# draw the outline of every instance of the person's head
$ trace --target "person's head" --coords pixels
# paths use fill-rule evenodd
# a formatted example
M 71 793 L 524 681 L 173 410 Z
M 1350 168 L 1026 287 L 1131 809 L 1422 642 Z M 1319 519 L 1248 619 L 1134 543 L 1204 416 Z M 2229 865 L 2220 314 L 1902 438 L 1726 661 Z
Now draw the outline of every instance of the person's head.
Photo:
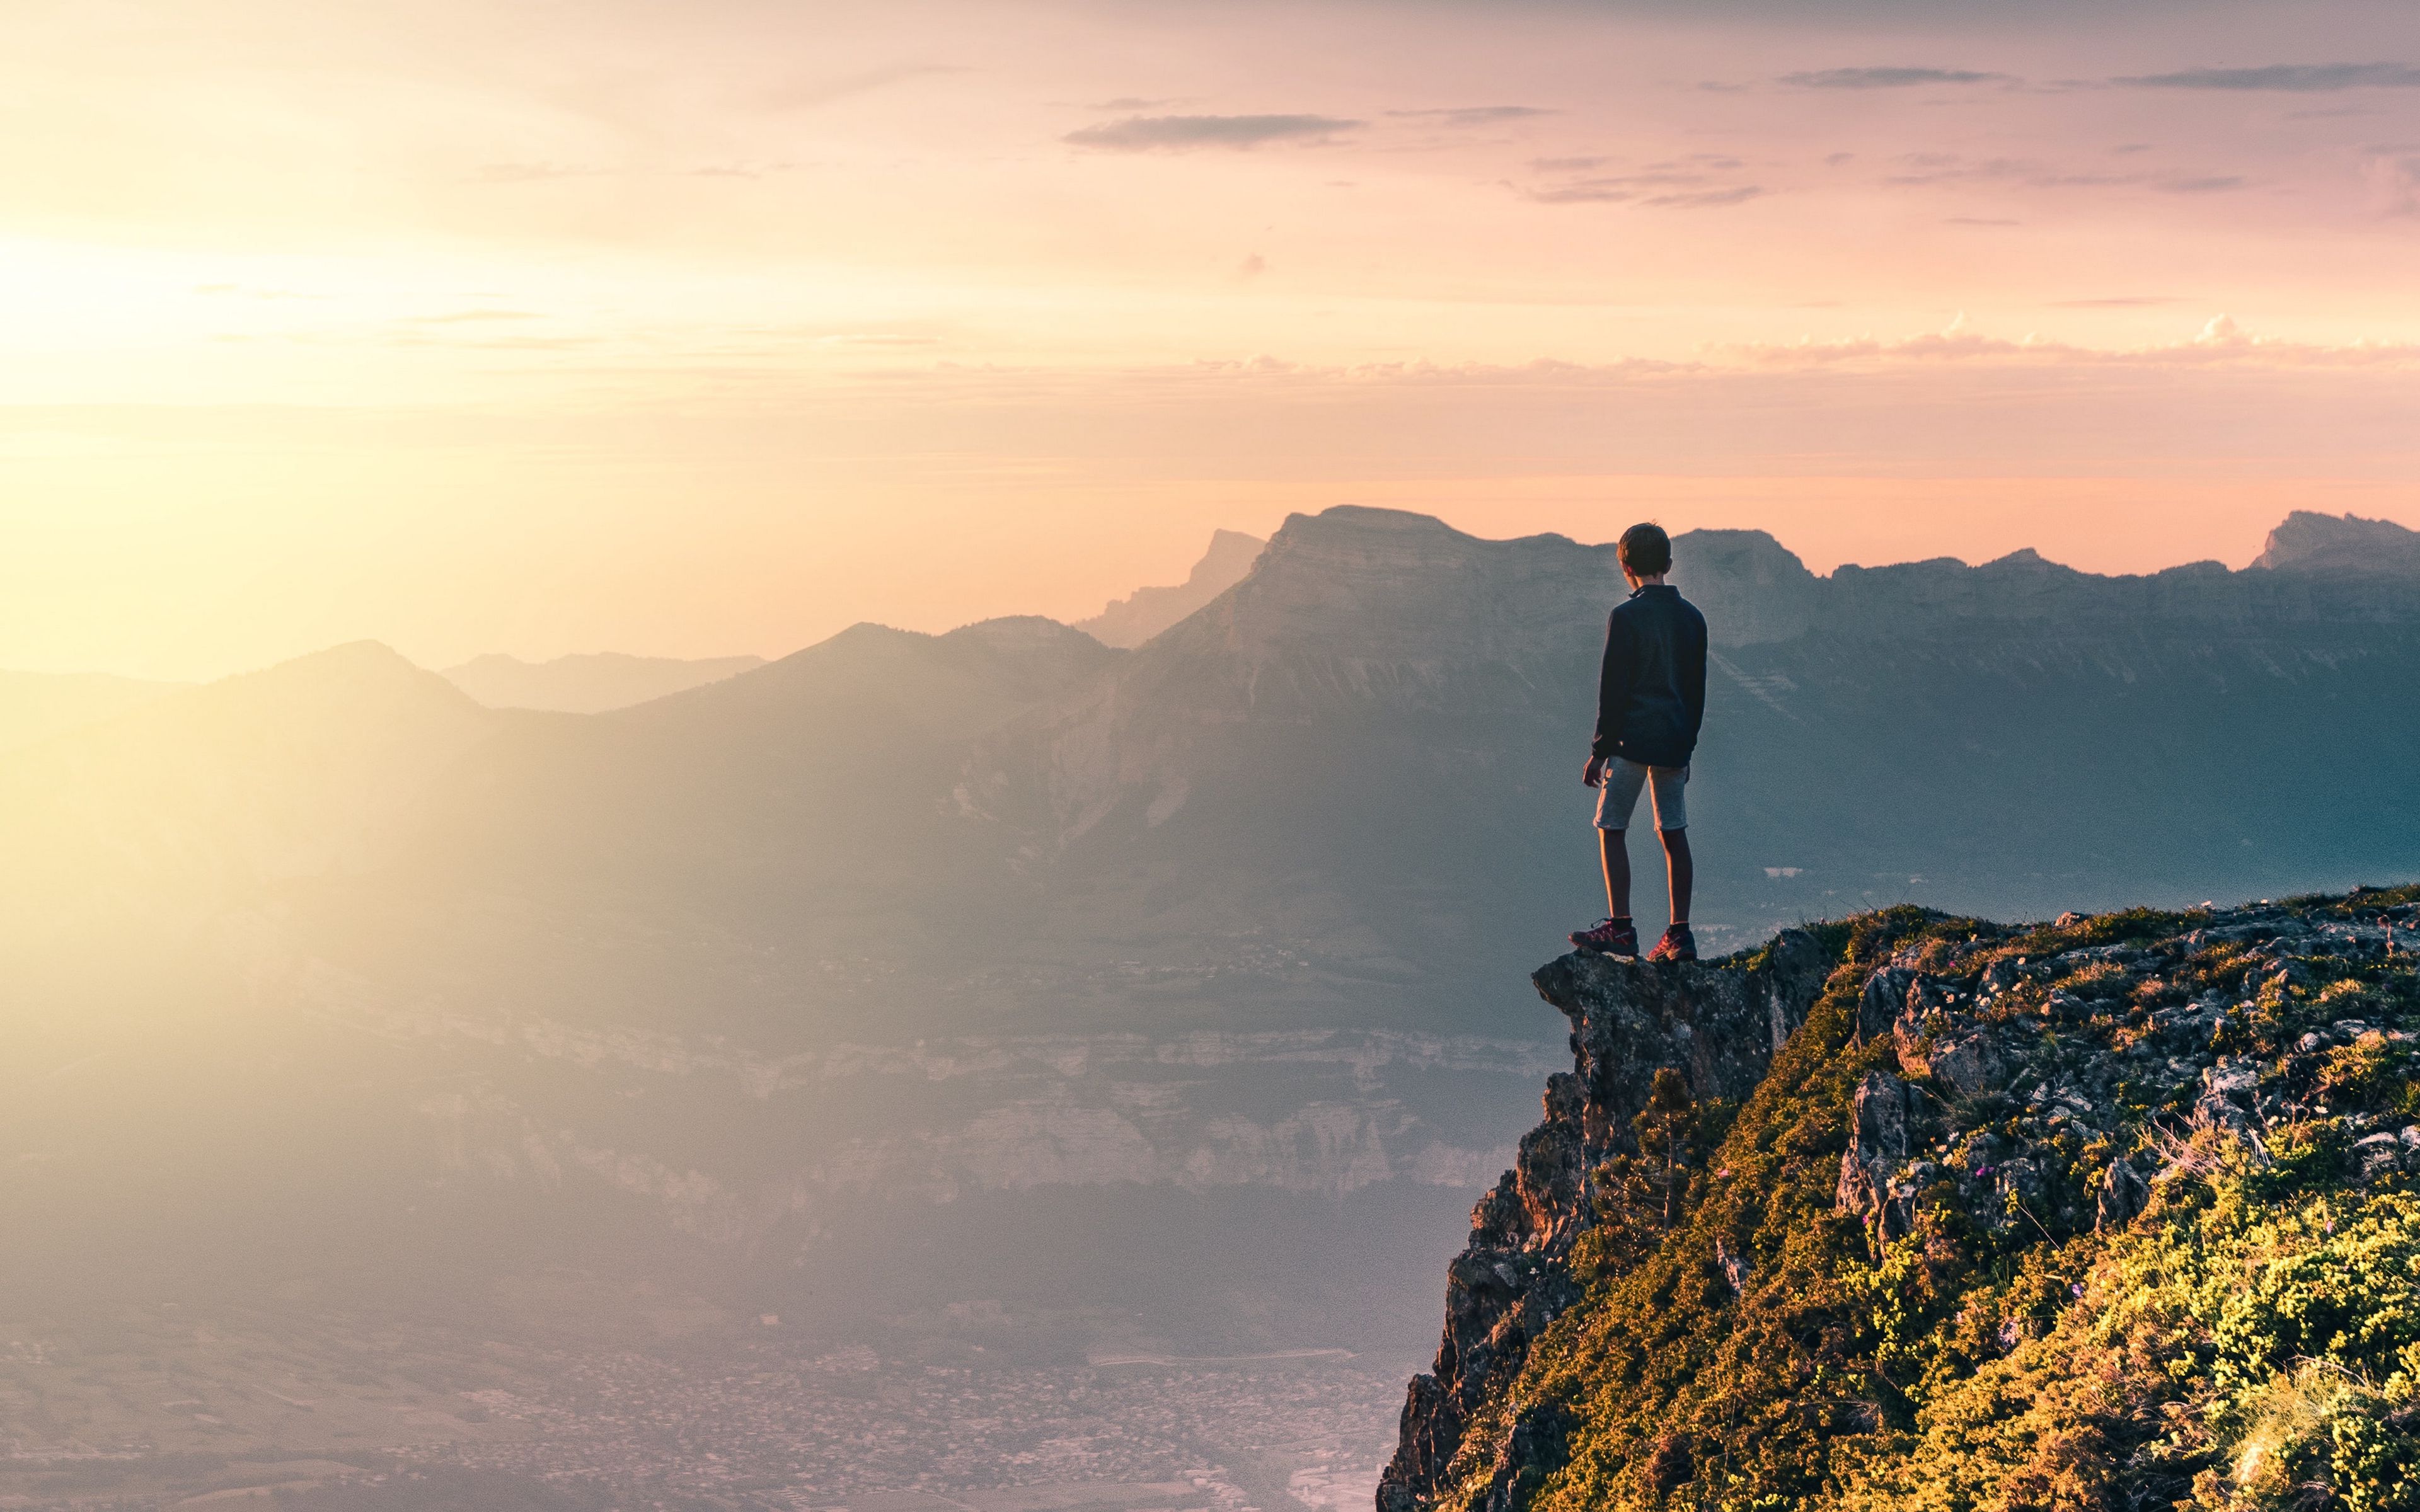
M 1636 582 L 1660 577 L 1669 571 L 1672 559 L 1670 537 L 1662 528 L 1651 522 L 1642 522 L 1632 527 L 1621 536 L 1618 548 L 1619 560 L 1626 576 Z

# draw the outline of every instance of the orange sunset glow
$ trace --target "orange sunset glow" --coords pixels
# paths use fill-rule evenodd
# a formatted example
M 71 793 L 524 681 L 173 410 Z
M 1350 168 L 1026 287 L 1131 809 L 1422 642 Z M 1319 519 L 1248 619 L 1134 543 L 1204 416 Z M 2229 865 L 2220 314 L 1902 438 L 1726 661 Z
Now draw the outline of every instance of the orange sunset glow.
M 2412 0 L 14 0 L 0 7 L 0 1512 L 2420 1512 L 2420 4 Z
M 0 162 L 0 666 L 209 677 L 355 636 L 382 639 L 427 665 L 487 650 L 779 654 L 867 617 L 930 630 L 1004 611 L 1078 617 L 1139 582 L 1174 579 L 1214 527 L 1267 534 L 1290 512 L 1351 501 L 1417 508 L 1475 532 L 1607 538 L 1630 517 L 1772 529 L 1812 564 L 1997 554 L 2026 545 L 2094 571 L 2143 571 L 2202 554 L 2241 565 L 2292 507 L 2420 522 L 2420 68 L 2408 8 L 2391 5 L 1992 8 L 1250 3 L 345 6 L 206 0 L 201 4 L 19 7 L 5 61 L 12 129 Z

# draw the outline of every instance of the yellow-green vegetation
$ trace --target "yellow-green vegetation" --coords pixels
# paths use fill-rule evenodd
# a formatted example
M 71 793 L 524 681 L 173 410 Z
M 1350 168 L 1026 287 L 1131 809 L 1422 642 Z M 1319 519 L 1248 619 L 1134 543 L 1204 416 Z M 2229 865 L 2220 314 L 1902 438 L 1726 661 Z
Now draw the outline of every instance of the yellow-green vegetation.
M 2412 887 L 2272 908 L 2300 945 L 2211 928 L 2211 915 L 2132 911 L 2022 932 L 1902 908 L 1820 929 L 1840 965 L 1745 1107 L 1695 1109 L 1661 1083 L 1634 1145 L 1597 1173 L 1597 1225 L 1573 1254 L 1583 1296 L 1534 1344 L 1517 1379 L 1475 1417 L 1435 1502 L 1440 1508 L 1590 1512 L 1619 1508 L 1975 1510 L 2189 1507 L 2420 1512 L 2420 1135 L 2397 1137 L 2420 1107 L 2420 982 L 2412 955 L 2335 944 L 2326 931 L 2420 901 Z M 1961 983 L 1993 982 L 1962 1007 L 2028 1056 L 2014 1088 L 1967 1097 L 1911 1072 L 1927 1120 L 1897 1227 L 1838 1210 L 1852 1102 L 1869 1072 L 1900 1070 L 1900 1044 L 1858 1026 L 1860 992 L 1885 964 Z M 2149 1202 L 2105 1222 L 2104 1184 L 2118 1161 L 2149 1179 Z M 2071 1115 L 2048 1088 L 2102 1087 L 2100 1104 Z M 2210 1088 L 2236 1088 L 2239 1117 Z

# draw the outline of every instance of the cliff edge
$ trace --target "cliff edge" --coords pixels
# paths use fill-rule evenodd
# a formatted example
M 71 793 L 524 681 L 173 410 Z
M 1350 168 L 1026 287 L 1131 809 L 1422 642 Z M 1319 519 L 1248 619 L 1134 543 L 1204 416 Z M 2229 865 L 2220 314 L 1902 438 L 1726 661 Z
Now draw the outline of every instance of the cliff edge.
M 2420 1500 L 2420 887 L 2176 914 L 2137 910 L 2020 928 L 1903 908 L 1785 933 L 1759 952 L 1707 965 L 1656 966 L 1567 955 L 1535 973 L 1537 990 L 1571 1020 L 1575 1069 L 1549 1079 L 1544 1122 L 1521 1142 L 1516 1165 L 1475 1209 L 1469 1245 L 1449 1269 L 1446 1324 L 1434 1370 L 1412 1381 L 1378 1512 L 1612 1508 L 2416 1507 Z

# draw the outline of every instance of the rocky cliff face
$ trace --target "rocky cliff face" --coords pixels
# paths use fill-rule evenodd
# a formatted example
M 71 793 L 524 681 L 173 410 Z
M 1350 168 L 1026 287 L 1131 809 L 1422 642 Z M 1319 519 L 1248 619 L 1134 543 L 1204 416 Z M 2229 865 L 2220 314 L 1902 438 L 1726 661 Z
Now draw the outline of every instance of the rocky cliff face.
M 1077 623 L 1075 627 L 1115 648 L 1137 647 L 1196 611 L 1243 578 L 1266 544 L 1263 539 L 1233 531 L 1215 531 L 1209 548 L 1181 585 L 1142 587 L 1125 598 L 1109 602 L 1099 615 Z
M 1544 1122 L 1521 1140 L 1516 1165 L 1474 1209 L 1469 1244 L 1449 1269 L 1446 1326 L 1433 1370 L 1411 1382 L 1395 1458 L 1380 1482 L 1379 1512 L 1409 1512 L 1433 1503 L 1479 1409 L 1520 1374 L 1534 1341 L 1579 1295 L 1570 1262 L 1575 1242 L 1596 1224 L 1594 1173 L 1616 1155 L 1644 1153 L 1636 1121 L 1648 1108 L 1660 1072 L 1679 1074 L 1693 1103 L 1739 1104 L 1752 1092 L 1819 993 L 1828 965 L 1812 935 L 1790 930 L 1750 966 L 1653 965 L 1574 952 L 1541 968 L 1532 979 L 1542 996 L 1570 1020 L 1575 1069 L 1548 1078 Z M 1527 1444 L 1507 1442 L 1499 1456 L 1508 1477 L 1528 1452 Z
M 2389 521 L 2362 518 L 2349 514 L 2340 517 L 2306 511 L 2295 511 L 2271 533 L 2255 568 L 2286 573 L 2322 573 L 2367 576 L 2385 573 L 2408 574 L 2420 570 L 2420 533 Z
M 1572 1019 L 1575 1071 L 1549 1078 L 1544 1121 L 1474 1216 L 1470 1245 L 1448 1272 L 1447 1324 L 1434 1372 L 1413 1380 L 1378 1512 L 1741 1506 L 2403 1507 L 2420 1454 L 2420 888 L 2170 915 L 2135 911 L 2017 930 L 1903 908 L 1782 936 L 1746 963 L 1664 968 L 1567 956 L 1536 973 L 1538 989 Z

